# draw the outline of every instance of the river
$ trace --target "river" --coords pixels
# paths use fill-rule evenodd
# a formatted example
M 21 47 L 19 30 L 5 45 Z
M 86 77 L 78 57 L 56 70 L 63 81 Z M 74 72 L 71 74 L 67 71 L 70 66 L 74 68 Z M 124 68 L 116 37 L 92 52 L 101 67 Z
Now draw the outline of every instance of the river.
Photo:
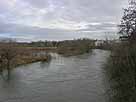
M 53 53 L 52 54 L 52 60 L 49 62 L 40 62 L 22 66 L 13 70 L 11 79 L 9 82 L 3 81 L 5 80 L 0 79 L 0 102 L 106 102 L 105 90 L 103 70 L 101 66 L 105 63 L 109 53 L 108 51 L 100 50 L 93 50 L 93 52 L 91 53 L 78 56 L 70 57 L 63 57 L 57 54 Z

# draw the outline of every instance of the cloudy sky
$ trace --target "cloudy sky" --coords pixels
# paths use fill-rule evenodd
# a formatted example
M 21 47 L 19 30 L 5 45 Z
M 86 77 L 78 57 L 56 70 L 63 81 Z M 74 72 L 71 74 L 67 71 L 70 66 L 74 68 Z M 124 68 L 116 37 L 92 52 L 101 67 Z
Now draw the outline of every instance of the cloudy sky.
M 119 24 L 120 19 L 123 11 L 122 8 L 126 7 L 128 4 L 127 0 L 0 0 L 0 37 L 16 38 L 21 41 L 43 40 L 60 40 L 77 38 L 86 37 L 97 39 L 102 39 L 108 36 L 109 37 L 113 37 L 117 31 L 117 29 L 116 25 Z

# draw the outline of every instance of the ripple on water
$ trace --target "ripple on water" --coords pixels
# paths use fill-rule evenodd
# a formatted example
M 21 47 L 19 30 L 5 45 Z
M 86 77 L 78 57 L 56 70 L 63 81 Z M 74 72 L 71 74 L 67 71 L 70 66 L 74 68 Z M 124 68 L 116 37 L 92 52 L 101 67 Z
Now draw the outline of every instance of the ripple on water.
M 42 62 L 34 63 L 29 65 L 23 66 L 14 70 L 12 73 L 12 79 L 9 83 L 4 81 L 0 80 L 0 102 L 105 102 L 104 90 L 103 89 L 104 86 L 102 82 L 103 78 L 103 75 L 101 67 L 105 60 L 108 55 L 109 52 L 101 50 L 95 50 L 94 49 L 93 54 L 86 54 L 78 56 L 70 57 L 64 57 L 60 56 L 57 54 L 52 54 L 53 57 L 51 62 L 49 63 L 40 63 Z

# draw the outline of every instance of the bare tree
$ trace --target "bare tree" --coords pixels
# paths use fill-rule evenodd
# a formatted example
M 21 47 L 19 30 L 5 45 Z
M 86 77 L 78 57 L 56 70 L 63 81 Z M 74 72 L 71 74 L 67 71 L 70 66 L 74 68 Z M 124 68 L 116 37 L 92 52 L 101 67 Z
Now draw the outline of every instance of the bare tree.
M 121 23 L 119 26 L 120 30 L 119 32 L 122 36 L 126 38 L 126 36 L 129 40 L 130 41 L 135 41 L 136 39 L 136 1 L 134 0 L 130 0 L 129 3 L 129 7 L 126 9 L 124 9 L 124 14 L 122 18 Z
M 8 74 L 8 79 L 10 79 L 10 73 L 12 68 L 15 64 L 15 58 L 16 58 L 18 54 L 17 51 L 17 47 L 15 46 L 16 44 L 12 42 L 8 43 L 10 42 L 6 43 L 2 43 L 0 46 L 0 62 L 1 72 L 2 74 L 3 70 L 7 70 Z

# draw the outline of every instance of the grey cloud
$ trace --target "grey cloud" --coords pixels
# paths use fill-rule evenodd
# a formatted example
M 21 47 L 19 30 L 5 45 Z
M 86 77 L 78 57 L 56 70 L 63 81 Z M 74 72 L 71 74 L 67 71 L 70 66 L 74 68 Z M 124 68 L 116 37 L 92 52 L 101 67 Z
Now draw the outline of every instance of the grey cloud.
M 88 31 L 93 32 L 115 32 L 115 29 L 117 29 L 117 24 L 116 24 L 109 22 L 108 23 L 104 23 L 96 24 L 97 25 L 90 24 L 86 25 L 86 28 L 78 30 L 79 31 L 86 32 L 90 32 Z
M 127 4 L 125 3 L 129 0 L 18 0 L 18 5 L 14 5 L 16 6 L 12 8 L 7 7 L 6 2 L 3 0 L 0 1 L 0 21 L 1 19 L 0 26 L 0 35 L 7 36 L 15 37 L 19 38 L 39 40 L 38 39 L 52 39 L 58 40 L 65 39 L 69 39 L 81 37 L 85 37 L 96 38 L 96 37 L 100 38 L 103 36 L 102 32 L 115 32 L 116 30 L 116 25 L 119 21 L 122 13 L 122 7 Z M 81 29 L 77 31 L 73 31 L 65 30 L 64 28 L 60 29 L 56 29 L 46 28 L 46 21 L 48 25 L 49 23 L 50 25 L 51 21 L 55 20 L 63 25 L 65 22 L 61 23 L 60 19 L 65 21 L 67 22 L 65 23 L 72 22 L 76 22 L 77 26 L 79 25 L 77 24 L 84 22 L 86 23 L 86 27 L 85 29 Z M 45 28 L 35 27 L 31 26 L 27 26 L 30 20 L 30 23 L 37 22 L 35 23 L 39 22 L 39 19 L 45 23 Z M 40 15 L 40 10 L 43 10 L 48 11 L 47 12 Z M 97 23 L 101 24 L 99 25 L 93 25 L 91 24 L 92 22 Z M 85 31 L 89 31 L 86 34 Z M 6 1 L 10 1 L 11 0 L 6 0 Z M 29 13 L 28 11 L 30 11 L 30 15 Z M 17 23 L 20 22 L 21 20 L 21 23 Z M 25 13 L 28 12 L 28 14 Z M 37 11 L 34 10 L 36 9 Z M 109 23 L 112 22 L 114 23 Z
M 48 0 L 21 0 L 28 3 L 32 6 L 36 7 L 37 9 L 37 7 L 40 8 L 44 8 L 49 6 L 49 4 Z
M 78 37 L 77 38 L 81 36 L 75 33 L 77 32 L 73 31 L 66 30 L 60 29 L 54 29 L 42 28 L 36 27 L 26 26 L 14 24 L 7 24 L 3 22 L 1 22 L 0 25 L 0 35 L 3 34 L 1 35 L 6 34 L 4 35 L 10 34 L 10 37 L 13 37 L 25 39 L 38 40 L 43 39 L 41 40 L 49 39 L 56 40 L 71 39 L 74 37 L 74 38 Z
M 55 8 L 54 15 L 59 16 L 64 19 L 76 21 L 80 22 L 81 21 L 92 21 L 94 17 L 98 20 L 100 19 L 103 20 L 107 20 L 106 17 L 109 17 L 110 20 L 114 20 L 115 21 L 117 17 L 120 17 L 122 7 L 123 3 L 127 1 L 128 0 L 25 0 L 25 2 L 29 2 L 30 4 L 31 5 L 35 7 L 49 8 L 51 6 Z M 52 17 L 52 13 L 48 13 L 51 14 Z M 49 15 L 44 15 L 47 16 Z
M 77 38 L 87 37 L 96 39 L 100 38 L 98 39 L 102 39 L 105 37 L 103 37 L 105 33 L 104 31 L 104 33 L 100 32 L 92 33 L 82 33 L 78 31 L 72 31 L 60 29 L 53 29 L 43 28 L 27 26 L 20 25 L 16 24 L 0 22 L 0 35 L 2 35 L 4 36 L 5 33 L 5 37 L 17 38 L 15 39 L 24 41 L 41 40 L 63 40 Z M 92 30 L 92 25 L 89 25 L 87 26 L 91 28 L 79 30 L 82 31 L 99 31 L 98 28 L 98 26 L 95 26 Z M 100 30 L 104 29 L 105 28 L 101 28 Z M 101 24 L 101 26 L 99 28 L 103 26 Z M 94 28 L 97 27 L 97 29 Z

